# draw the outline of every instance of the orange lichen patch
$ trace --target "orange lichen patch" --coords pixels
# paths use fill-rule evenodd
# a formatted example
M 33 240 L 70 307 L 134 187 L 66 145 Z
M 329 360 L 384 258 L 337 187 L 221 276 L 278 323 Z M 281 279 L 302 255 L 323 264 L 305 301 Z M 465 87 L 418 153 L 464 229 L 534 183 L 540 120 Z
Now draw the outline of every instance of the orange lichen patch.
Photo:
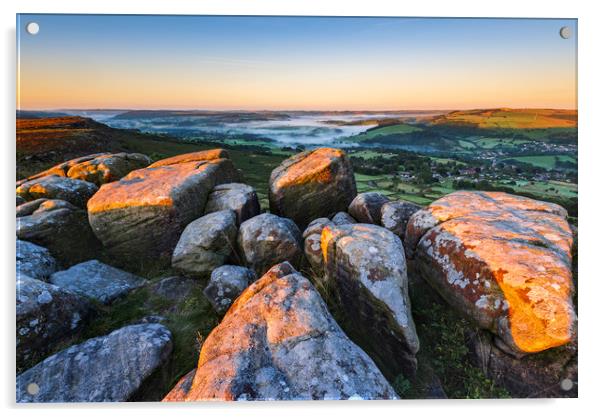
M 344 156 L 344 152 L 338 149 L 330 148 L 318 148 L 309 155 L 303 158 L 289 166 L 283 175 L 278 178 L 274 185 L 278 188 L 282 188 L 309 183 L 309 182 L 324 183 L 331 181 L 332 175 L 331 168 L 333 159 L 341 158 Z
M 519 350 L 529 353 L 536 352 L 568 343 L 573 338 L 575 315 L 571 299 L 573 289 L 571 269 L 571 248 L 573 241 L 571 229 L 565 219 L 565 210 L 552 204 L 522 198 L 502 193 L 454 193 L 436 202 L 428 209 L 441 223 L 435 231 L 440 236 L 450 236 L 459 243 L 455 250 L 450 251 L 440 244 L 435 255 L 441 264 L 446 262 L 469 283 L 478 278 L 477 272 L 461 267 L 474 259 L 485 266 L 479 272 L 493 278 L 503 293 L 507 306 L 507 314 L 512 341 Z
M 328 259 L 328 246 L 330 242 L 333 238 L 334 237 L 331 229 L 327 226 L 322 229 L 320 244 L 324 261 L 326 263 Z
M 133 171 L 119 181 L 102 185 L 100 189 L 88 202 L 88 213 L 95 213 L 129 207 L 152 206 L 169 206 L 173 204 L 172 191 L 185 184 L 192 177 L 200 175 L 212 168 L 221 160 L 209 162 L 191 162 L 155 168 L 147 168 Z
M 218 159 L 229 158 L 229 154 L 225 149 L 217 149 L 207 150 L 201 151 L 178 155 L 168 158 L 157 161 L 149 166 L 149 168 L 165 166 L 189 162 L 209 161 Z

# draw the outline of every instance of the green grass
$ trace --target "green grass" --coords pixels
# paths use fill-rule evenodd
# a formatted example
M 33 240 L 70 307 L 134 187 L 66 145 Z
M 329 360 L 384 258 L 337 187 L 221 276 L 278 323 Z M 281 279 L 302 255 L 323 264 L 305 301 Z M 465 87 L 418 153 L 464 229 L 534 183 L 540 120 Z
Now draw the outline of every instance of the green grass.
M 422 129 L 416 126 L 405 124 L 398 124 L 387 126 L 379 127 L 349 138 L 347 139 L 354 142 L 360 142 L 372 139 L 378 136 L 390 135 L 395 134 L 404 134 L 422 130 Z
M 514 160 L 521 162 L 530 164 L 534 166 L 546 169 L 552 169 L 556 168 L 556 161 L 565 162 L 570 162 L 575 163 L 578 161 L 574 157 L 566 155 L 536 155 L 534 156 L 518 156 L 506 159 L 505 161 L 510 162 Z

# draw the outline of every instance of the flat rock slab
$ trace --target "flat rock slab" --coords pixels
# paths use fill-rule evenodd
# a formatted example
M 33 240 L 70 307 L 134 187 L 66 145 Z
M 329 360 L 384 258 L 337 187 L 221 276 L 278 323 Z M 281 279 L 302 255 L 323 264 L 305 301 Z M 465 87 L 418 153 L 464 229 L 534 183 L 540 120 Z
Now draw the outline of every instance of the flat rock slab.
M 221 323 L 210 333 L 202 347 L 196 372 L 187 374 L 163 401 L 242 400 L 313 400 L 362 399 L 397 399 L 395 392 L 368 356 L 347 338 L 330 314 L 325 304 L 311 283 L 292 268 L 290 264 L 284 263 L 275 266 L 261 278 L 244 291 L 228 311 Z
M 407 269 L 401 240 L 391 232 L 382 227 L 366 224 L 352 224 L 339 226 L 326 226 L 321 232 L 321 246 L 324 259 L 325 271 L 323 288 L 328 289 L 330 297 L 338 301 L 343 314 L 343 327 L 353 340 L 370 353 L 387 377 L 394 378 L 399 372 L 410 378 L 415 373 L 417 365 L 415 355 L 419 348 L 419 342 L 412 316 L 408 285 Z
M 17 368 L 19 369 L 25 366 L 30 366 L 42 358 L 63 340 L 75 334 L 81 328 L 91 311 L 91 304 L 84 298 L 54 285 L 22 275 L 16 280 L 16 354 Z
M 88 200 L 97 192 L 98 188 L 95 184 L 85 181 L 54 175 L 50 175 L 27 181 L 16 188 L 16 193 L 27 201 L 31 201 L 39 198 L 58 199 L 67 201 L 76 206 L 84 209 Z
M 93 233 L 89 224 L 86 211 L 79 208 L 63 200 L 51 200 L 41 199 L 27 204 L 27 208 L 23 210 L 23 215 L 16 218 L 16 234 L 19 239 L 31 242 L 48 249 L 52 255 L 64 265 L 68 266 L 95 257 L 101 246 Z
M 271 172 L 269 184 L 269 196 L 270 212 L 283 217 L 291 218 L 301 228 L 305 228 L 313 219 L 321 217 L 328 217 L 340 211 L 345 211 L 357 193 L 355 180 L 351 164 L 345 153 L 341 149 L 327 148 L 319 148 L 314 150 L 303 152 L 287 159 Z
M 412 215 L 407 226 L 405 243 L 408 252 L 413 258 L 420 275 L 453 307 L 483 328 L 496 334 L 509 351 L 521 354 L 537 352 L 568 343 L 573 339 L 576 328 L 576 316 L 572 301 L 573 287 L 571 267 L 571 250 L 573 238 L 565 210 L 558 205 L 498 192 L 470 192 L 462 191 L 448 195 Z
M 75 265 L 66 270 L 54 273 L 50 277 L 50 282 L 64 289 L 98 301 L 104 304 L 108 304 L 125 295 L 134 289 L 139 287 L 147 283 L 147 280 L 130 273 L 95 260 L 85 262 Z
M 16 246 L 16 275 L 17 279 L 21 276 L 28 276 L 35 279 L 46 281 L 51 274 L 57 271 L 58 267 L 58 263 L 47 249 L 33 243 L 17 239 Z
M 46 359 L 17 377 L 17 402 L 112 402 L 127 401 L 143 384 L 148 377 L 168 359 L 172 349 L 171 334 L 167 328 L 159 324 L 142 324 L 124 327 L 105 336 L 90 339 L 81 344 L 72 346 Z M 32 396 L 26 389 L 31 384 L 36 384 L 40 391 Z
M 254 270 L 259 277 L 275 264 L 287 261 L 298 267 L 303 255 L 302 248 L 301 232 L 292 220 L 268 213 L 264 213 L 248 220 L 241 224 L 238 235 L 238 244 L 245 265 Z
M 184 228 L 192 221 L 203 215 L 208 195 L 216 184 L 238 180 L 238 173 L 229 159 L 216 159 L 211 161 L 186 162 L 134 171 L 119 181 L 103 185 L 99 191 L 88 203 L 89 220 L 94 232 L 113 256 L 120 262 L 139 267 L 146 262 L 161 262 L 168 266 L 173 251 Z
M 205 209 L 205 214 L 223 210 L 232 210 L 236 213 L 237 221 L 237 225 L 259 214 L 260 208 L 258 197 L 254 188 L 248 185 L 239 183 L 220 184 L 214 188 L 209 196 Z

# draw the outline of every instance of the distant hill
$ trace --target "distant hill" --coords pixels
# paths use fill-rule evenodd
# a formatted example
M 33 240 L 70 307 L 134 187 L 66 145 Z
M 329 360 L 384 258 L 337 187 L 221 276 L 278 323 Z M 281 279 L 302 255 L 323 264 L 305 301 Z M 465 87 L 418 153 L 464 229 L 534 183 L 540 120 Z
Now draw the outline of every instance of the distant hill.
M 498 108 L 496 109 L 485 109 L 454 111 L 433 118 L 430 123 L 435 125 L 448 124 L 484 128 L 527 129 L 562 128 L 572 128 L 577 127 L 577 110 L 545 109 L 520 109 Z

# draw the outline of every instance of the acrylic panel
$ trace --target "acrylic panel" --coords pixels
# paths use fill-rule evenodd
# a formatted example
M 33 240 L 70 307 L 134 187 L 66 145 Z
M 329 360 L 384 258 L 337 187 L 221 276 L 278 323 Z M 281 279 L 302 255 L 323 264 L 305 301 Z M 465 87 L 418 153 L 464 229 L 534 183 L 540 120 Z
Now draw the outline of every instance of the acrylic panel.
M 16 215 L 16 402 L 62 402 L 410 399 L 577 397 L 577 350 L 577 19 L 565 19 L 21 14 L 17 16 Z

